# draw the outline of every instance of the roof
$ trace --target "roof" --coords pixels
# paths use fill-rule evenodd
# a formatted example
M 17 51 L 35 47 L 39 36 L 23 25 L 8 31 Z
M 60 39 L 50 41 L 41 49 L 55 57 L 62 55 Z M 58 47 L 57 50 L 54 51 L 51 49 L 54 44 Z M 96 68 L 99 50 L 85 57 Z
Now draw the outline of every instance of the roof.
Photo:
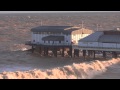
M 31 31 L 34 32 L 58 32 L 71 33 L 73 31 L 78 29 L 79 28 L 75 28 L 72 26 L 40 26 L 38 27 L 32 28 Z
M 103 32 L 98 31 L 98 32 L 93 33 L 84 38 L 79 40 L 79 41 L 90 42 L 97 42 L 100 36 L 103 35 Z
M 64 36 L 54 36 L 50 35 L 50 36 L 43 37 L 42 40 L 47 41 L 64 41 Z
M 95 31 L 89 29 L 83 28 L 81 29 L 79 29 L 72 32 L 72 34 L 91 34 Z
M 110 43 L 108 42 L 113 43 L 120 43 L 120 35 L 103 35 L 99 38 L 99 42 L 103 42 Z

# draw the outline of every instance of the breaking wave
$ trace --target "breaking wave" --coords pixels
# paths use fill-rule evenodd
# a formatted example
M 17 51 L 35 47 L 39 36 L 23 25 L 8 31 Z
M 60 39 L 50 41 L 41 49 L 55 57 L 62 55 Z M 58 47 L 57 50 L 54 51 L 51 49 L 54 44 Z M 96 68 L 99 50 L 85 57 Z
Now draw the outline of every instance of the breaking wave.
M 0 79 L 89 79 L 96 75 L 101 74 L 107 70 L 107 67 L 112 66 L 110 65 L 116 64 L 120 62 L 120 61 L 119 57 L 118 59 L 114 59 L 106 61 L 100 61 L 98 60 L 87 62 L 77 64 L 73 63 L 72 65 L 69 65 L 62 67 L 55 68 L 51 69 L 47 69 L 43 70 L 37 69 L 27 71 L 23 71 L 9 72 L 4 72 L 0 73 Z

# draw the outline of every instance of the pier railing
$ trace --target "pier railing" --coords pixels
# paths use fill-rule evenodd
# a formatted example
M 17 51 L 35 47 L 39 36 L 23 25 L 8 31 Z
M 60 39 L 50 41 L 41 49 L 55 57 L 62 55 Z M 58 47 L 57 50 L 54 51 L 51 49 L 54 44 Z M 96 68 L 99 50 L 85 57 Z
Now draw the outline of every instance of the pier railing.
M 25 44 L 28 45 L 55 45 L 56 46 L 65 45 L 69 46 L 67 45 L 74 45 L 70 43 L 34 43 L 30 41 L 26 41 Z

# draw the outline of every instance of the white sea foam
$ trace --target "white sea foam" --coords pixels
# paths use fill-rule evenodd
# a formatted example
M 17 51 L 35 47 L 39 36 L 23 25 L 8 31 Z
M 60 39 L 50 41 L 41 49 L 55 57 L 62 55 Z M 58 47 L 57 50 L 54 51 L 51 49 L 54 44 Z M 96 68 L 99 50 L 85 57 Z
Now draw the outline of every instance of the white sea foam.
M 111 59 L 113 60 L 103 61 L 96 60 L 94 61 L 81 63 L 77 64 L 73 63 L 72 65 L 69 65 L 62 67 L 55 68 L 51 69 L 41 70 L 37 69 L 25 71 L 8 72 L 4 72 L 0 73 L 0 78 L 3 79 L 39 79 L 37 78 L 42 79 L 89 79 L 96 75 L 100 74 L 106 71 L 107 70 L 106 68 L 110 66 L 119 62 L 120 62 L 120 59 Z

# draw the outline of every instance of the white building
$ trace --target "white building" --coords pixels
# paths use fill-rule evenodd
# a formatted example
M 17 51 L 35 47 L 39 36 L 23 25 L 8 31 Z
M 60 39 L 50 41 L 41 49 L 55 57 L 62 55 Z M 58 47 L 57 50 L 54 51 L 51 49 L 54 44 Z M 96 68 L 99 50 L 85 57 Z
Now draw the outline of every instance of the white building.
M 83 29 L 85 28 L 81 29 L 80 27 L 66 26 L 40 26 L 38 27 L 32 28 L 31 31 L 32 36 L 31 40 L 31 44 L 35 44 L 50 45 L 67 45 L 76 44 L 79 42 L 77 41 L 87 36 L 92 33 L 93 33 L 93 31 L 88 29 Z
M 115 52 L 117 49 L 119 52 L 120 46 L 120 31 L 116 30 L 112 30 L 108 31 L 98 31 L 94 33 L 93 33 L 90 35 L 89 35 L 86 37 L 78 41 L 80 42 L 78 44 L 79 48 L 83 49 L 81 48 L 84 48 L 85 49 L 86 47 L 86 50 L 90 50 L 91 49 L 92 50 L 96 49 L 97 50 L 103 49 L 101 50 L 107 50 L 111 49 L 111 52 L 114 48 Z M 87 49 L 88 47 L 89 49 Z

